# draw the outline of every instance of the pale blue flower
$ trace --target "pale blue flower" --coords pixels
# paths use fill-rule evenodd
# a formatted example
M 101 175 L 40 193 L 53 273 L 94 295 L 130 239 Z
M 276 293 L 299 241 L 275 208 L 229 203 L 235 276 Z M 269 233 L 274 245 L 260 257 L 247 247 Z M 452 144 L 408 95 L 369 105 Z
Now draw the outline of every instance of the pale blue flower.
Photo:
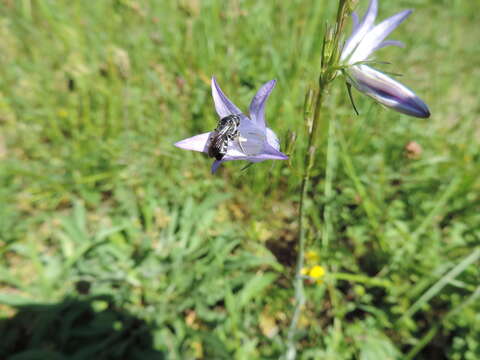
M 220 119 L 224 118 L 230 115 L 236 115 L 240 116 L 239 137 L 229 141 L 227 151 L 224 157 L 220 160 L 215 160 L 211 169 L 213 174 L 223 162 L 237 160 L 246 160 L 254 163 L 269 160 L 285 160 L 289 157 L 281 152 L 279 141 L 276 135 L 266 124 L 264 114 L 266 101 L 275 85 L 276 81 L 272 80 L 262 86 L 252 100 L 249 109 L 249 117 L 242 113 L 237 106 L 230 101 L 220 88 L 214 78 L 212 78 L 211 85 L 213 98 L 216 111 Z M 180 141 L 174 144 L 179 148 L 207 153 L 209 142 L 212 132 L 207 132 Z
M 405 10 L 385 20 L 379 24 L 375 25 L 378 8 L 378 0 L 371 0 L 367 11 L 360 22 L 357 13 L 352 14 L 354 24 L 352 34 L 347 40 L 341 54 L 340 60 L 345 69 L 348 82 L 360 91 L 373 98 L 380 103 L 399 112 L 416 117 L 427 118 L 431 115 L 427 106 L 412 90 L 390 77 L 366 64 L 371 60 L 371 56 L 376 50 L 392 45 L 403 47 L 403 43 L 392 40 L 385 40 L 389 34 L 411 14 L 412 10 Z

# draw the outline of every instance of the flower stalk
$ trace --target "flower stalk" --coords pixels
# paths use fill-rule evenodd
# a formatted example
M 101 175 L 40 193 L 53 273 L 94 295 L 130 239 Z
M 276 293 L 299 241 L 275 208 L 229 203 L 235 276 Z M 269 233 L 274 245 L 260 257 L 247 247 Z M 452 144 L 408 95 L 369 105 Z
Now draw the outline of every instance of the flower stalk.
M 294 360 L 296 357 L 296 345 L 295 336 L 297 331 L 297 327 L 301 312 L 306 300 L 304 291 L 302 271 L 305 261 L 306 225 L 305 203 L 307 198 L 310 185 L 311 173 L 315 163 L 315 159 L 318 143 L 318 130 L 323 104 L 325 94 L 329 86 L 336 76 L 340 54 L 339 52 L 341 35 L 345 26 L 345 21 L 352 9 L 352 0 L 339 0 L 336 23 L 334 27 L 327 27 L 324 37 L 322 51 L 320 75 L 318 81 L 318 88 L 309 90 L 306 97 L 304 115 L 304 119 L 307 125 L 308 139 L 308 143 L 304 158 L 304 167 L 301 185 L 298 219 L 298 246 L 297 253 L 296 272 L 294 281 L 295 295 L 295 307 L 288 333 L 286 360 Z

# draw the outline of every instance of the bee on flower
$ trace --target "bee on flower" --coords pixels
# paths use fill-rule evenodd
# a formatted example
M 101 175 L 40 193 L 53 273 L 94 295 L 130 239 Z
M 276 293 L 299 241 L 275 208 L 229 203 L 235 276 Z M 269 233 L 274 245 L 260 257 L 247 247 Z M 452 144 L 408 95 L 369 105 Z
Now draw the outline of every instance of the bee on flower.
M 245 160 L 254 163 L 269 160 L 285 160 L 289 157 L 280 151 L 280 144 L 277 136 L 267 125 L 265 119 L 265 104 L 276 83 L 273 79 L 262 86 L 252 100 L 249 109 L 249 116 L 245 115 L 223 92 L 213 77 L 211 83 L 212 95 L 216 111 L 219 117 L 219 123 L 215 130 L 188 138 L 175 143 L 177 147 L 188 150 L 203 152 L 215 159 L 210 170 L 214 173 L 224 161 Z

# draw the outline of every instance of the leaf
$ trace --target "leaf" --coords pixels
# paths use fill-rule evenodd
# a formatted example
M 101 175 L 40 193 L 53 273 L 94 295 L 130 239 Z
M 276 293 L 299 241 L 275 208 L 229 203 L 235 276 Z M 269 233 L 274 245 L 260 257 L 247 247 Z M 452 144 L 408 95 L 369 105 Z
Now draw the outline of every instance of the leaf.
M 31 305 L 37 303 L 38 303 L 38 301 L 18 295 L 9 293 L 10 294 L 0 293 L 0 304 L 6 305 L 14 307 L 18 306 Z
M 424 293 L 408 310 L 401 318 L 404 319 L 413 316 L 422 306 L 430 301 L 434 297 L 447 285 L 464 271 L 468 267 L 479 259 L 480 259 L 480 249 L 476 249 L 475 251 L 467 256 L 452 269 L 441 278 Z
M 360 353 L 360 360 L 392 360 L 399 359 L 400 353 L 398 350 L 387 337 L 382 334 L 378 332 L 374 332 L 369 334 L 365 340 L 361 342 Z
M 254 296 L 260 296 L 264 289 L 267 287 L 277 279 L 277 275 L 272 273 L 267 273 L 263 274 L 259 274 L 253 277 L 244 287 L 240 292 L 238 296 L 238 306 L 241 308 L 247 305 Z

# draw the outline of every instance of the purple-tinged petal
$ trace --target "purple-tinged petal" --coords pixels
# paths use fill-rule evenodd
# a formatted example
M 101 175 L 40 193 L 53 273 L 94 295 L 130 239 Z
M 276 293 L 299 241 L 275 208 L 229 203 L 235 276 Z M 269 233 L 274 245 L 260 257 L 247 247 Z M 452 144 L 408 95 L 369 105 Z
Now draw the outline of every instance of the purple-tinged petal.
M 241 122 L 239 128 L 239 132 L 238 145 L 242 153 L 249 156 L 258 154 L 262 152 L 266 138 L 265 131 L 265 127 L 260 127 L 254 122 L 249 120 Z
M 229 161 L 244 160 L 255 163 L 262 162 L 268 160 L 288 160 L 288 156 L 272 148 L 267 152 L 263 153 L 253 156 L 229 157 L 225 156 L 222 160 L 217 160 L 213 162 L 211 169 L 212 174 L 216 172 L 222 163 Z M 266 146 L 269 147 L 269 145 Z
M 405 44 L 403 42 L 395 40 L 386 40 L 382 42 L 372 51 L 374 52 L 382 48 L 389 46 L 395 46 L 403 48 L 405 47 Z
M 214 174 L 218 169 L 223 162 L 227 160 L 221 159 L 223 160 L 218 160 L 214 161 L 211 167 L 211 173 Z
M 270 144 L 266 144 L 264 148 L 264 149 L 263 153 L 256 156 L 254 157 L 256 158 L 265 160 L 269 159 L 274 160 L 287 160 L 289 157 L 285 154 L 269 145 Z
M 378 10 L 378 1 L 376 0 L 371 0 L 369 4 L 369 6 L 361 21 L 361 24 L 364 25 L 366 24 L 370 26 L 374 23 L 377 16 Z
M 238 156 L 232 156 L 226 155 L 220 160 L 216 160 L 212 163 L 211 172 L 212 174 L 216 172 L 222 163 L 229 161 L 242 160 L 247 160 L 251 159 L 249 157 L 244 155 Z
M 206 152 L 207 145 L 211 132 L 207 132 L 209 133 L 205 133 L 201 134 L 185 139 L 175 143 L 174 145 L 177 147 L 187 150 L 197 151 L 202 152 Z
M 348 62 L 351 64 L 366 60 L 372 53 L 392 31 L 402 23 L 412 12 L 412 10 L 405 10 L 383 21 L 379 24 L 374 27 L 365 35 L 352 54 Z
M 265 117 L 264 119 L 265 104 L 268 98 L 276 83 L 276 80 L 271 80 L 263 85 L 258 91 L 252 100 L 249 108 L 250 116 L 251 120 L 259 127 L 263 130 L 265 127 Z
M 247 156 L 246 155 L 243 151 L 243 150 L 239 145 L 237 141 L 236 140 L 234 141 L 230 141 L 227 151 L 225 156 L 231 158 L 235 158 L 235 159 L 243 157 Z
M 402 84 L 381 72 L 365 65 L 359 65 L 357 66 L 352 66 L 348 71 L 350 83 L 360 91 L 371 97 L 380 103 L 399 112 L 413 117 L 426 118 L 430 117 L 430 112 L 426 104 L 411 90 Z
M 223 92 L 217 83 L 215 77 L 212 77 L 211 84 L 212 95 L 215 105 L 216 111 L 220 118 L 223 118 L 229 115 L 236 114 L 240 114 L 241 112 L 237 106 L 231 102 L 228 98 Z
M 349 57 L 354 51 L 356 47 L 360 44 L 362 40 L 370 30 L 373 26 L 377 15 L 378 9 L 378 0 L 371 0 L 368 8 L 364 16 L 359 24 L 355 26 L 355 18 L 354 21 L 354 28 L 350 37 L 348 38 L 342 51 L 341 58 L 342 61 Z
M 280 143 L 278 138 L 274 132 L 270 128 L 266 128 L 266 137 L 267 143 L 264 149 L 264 153 L 272 159 L 284 160 L 288 159 L 288 156 L 281 152 L 280 149 Z
M 280 143 L 278 138 L 274 132 L 270 128 L 266 128 L 266 139 L 268 144 L 275 149 L 278 150 L 280 149 Z
M 357 31 L 360 24 L 360 21 L 357 13 L 355 11 L 351 13 L 353 23 L 352 30 L 352 34 L 356 32 Z

